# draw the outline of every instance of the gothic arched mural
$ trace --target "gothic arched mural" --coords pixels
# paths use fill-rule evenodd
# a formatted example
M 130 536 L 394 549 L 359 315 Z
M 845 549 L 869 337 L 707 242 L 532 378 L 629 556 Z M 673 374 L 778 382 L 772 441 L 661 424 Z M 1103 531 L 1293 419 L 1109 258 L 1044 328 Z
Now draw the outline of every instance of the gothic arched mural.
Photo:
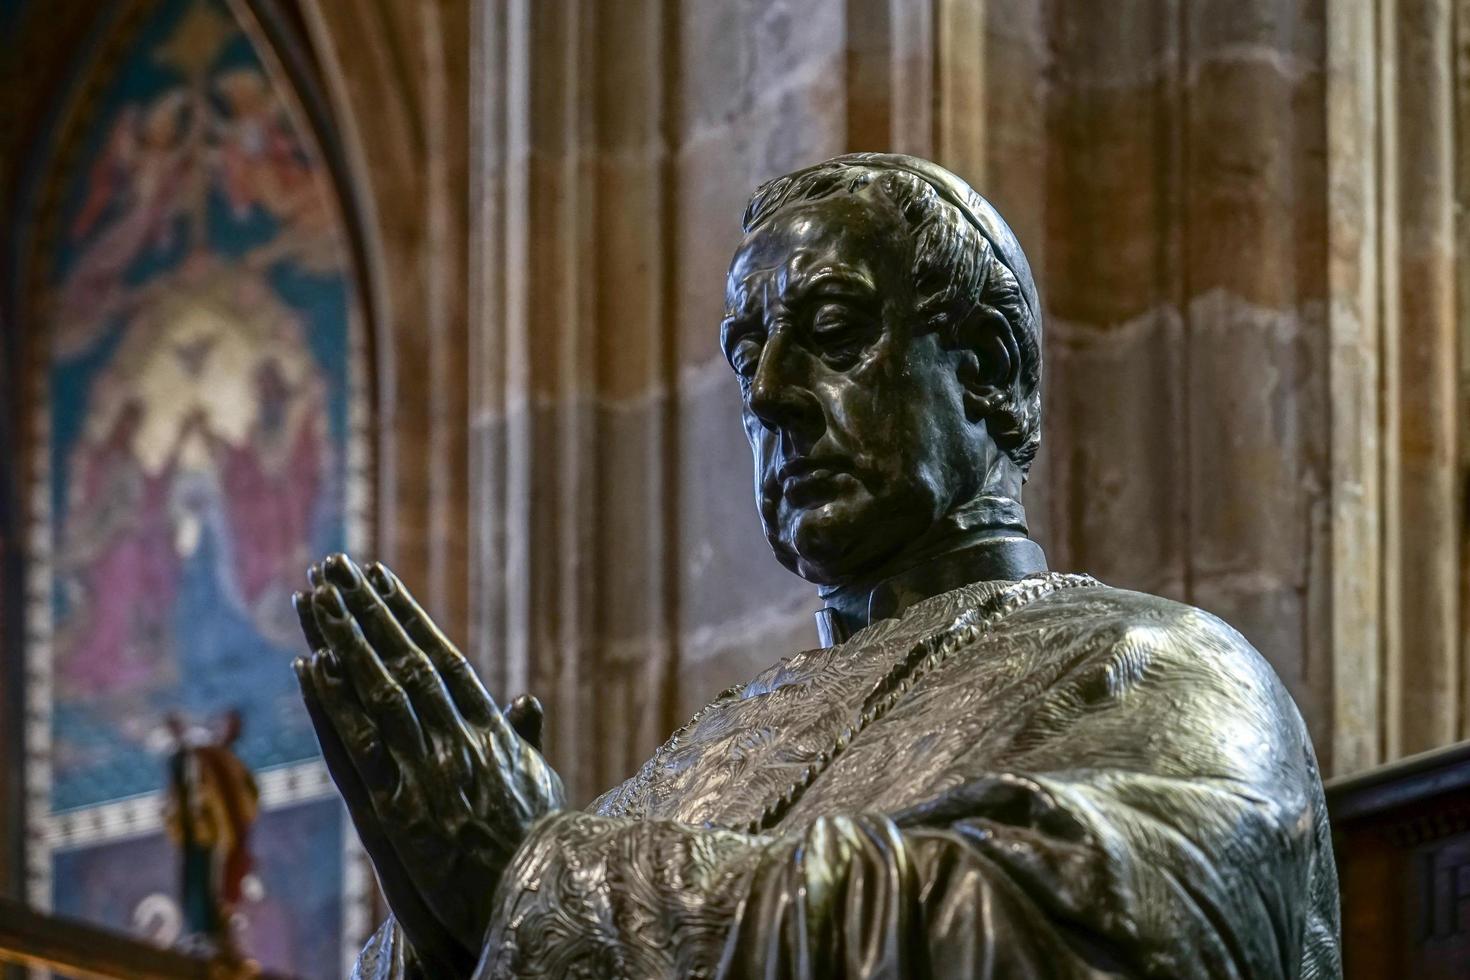
M 97 33 L 38 153 L 29 240 L 22 242 L 24 328 L 38 343 L 27 586 L 28 826 L 35 840 L 30 877 L 33 902 L 167 941 L 178 920 L 160 797 L 170 712 L 202 724 L 233 707 L 244 716 L 239 753 L 261 776 L 263 815 L 254 838 L 257 861 L 241 914 L 248 951 L 269 966 L 304 977 L 337 976 L 344 952 L 360 939 L 366 881 L 323 769 L 288 663 L 300 650 L 288 596 L 313 556 L 365 543 L 364 406 L 360 295 L 343 222 L 316 137 L 302 121 L 284 74 L 243 15 L 220 0 L 161 0 L 123 5 Z

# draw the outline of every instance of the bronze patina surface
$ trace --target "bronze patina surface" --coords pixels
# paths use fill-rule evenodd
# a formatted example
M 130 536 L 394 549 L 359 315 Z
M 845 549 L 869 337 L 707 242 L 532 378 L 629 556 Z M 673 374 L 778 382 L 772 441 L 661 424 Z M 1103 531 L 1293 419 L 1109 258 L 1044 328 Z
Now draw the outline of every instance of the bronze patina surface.
M 296 665 L 328 763 L 375 865 L 394 915 L 362 953 L 360 976 L 678 978 L 1339 977 L 1337 887 L 1320 779 L 1298 710 L 1264 660 L 1226 623 L 1189 606 L 1050 571 L 1027 531 L 1020 490 L 1040 437 L 1041 309 L 1025 256 L 997 212 L 952 173 L 912 157 L 857 153 L 767 182 L 752 197 L 727 283 L 721 344 L 740 385 L 759 510 L 777 560 L 819 587 L 822 646 L 790 656 L 708 704 L 631 778 L 583 811 L 566 807 L 559 779 L 539 753 L 540 705 L 523 699 L 503 711 L 389 571 L 335 556 L 311 571 L 312 591 L 297 595 L 311 654 Z

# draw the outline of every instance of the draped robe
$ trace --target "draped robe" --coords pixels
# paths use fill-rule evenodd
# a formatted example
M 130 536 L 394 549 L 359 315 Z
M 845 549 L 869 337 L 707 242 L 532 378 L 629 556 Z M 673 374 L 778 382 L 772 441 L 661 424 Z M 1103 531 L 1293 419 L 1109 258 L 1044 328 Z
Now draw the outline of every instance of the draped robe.
M 586 809 L 554 812 L 535 823 L 498 888 L 476 978 L 1079 978 L 1083 977 L 1340 978 L 1336 876 L 1318 768 L 1301 717 L 1273 671 L 1239 633 L 1208 613 L 1161 598 L 1106 587 L 1084 576 L 1044 573 L 1016 582 L 982 582 L 946 592 L 861 630 L 840 645 L 797 653 L 718 697 L 664 744 L 637 774 Z M 362 952 L 357 975 L 381 979 L 416 976 L 411 953 L 391 919 Z

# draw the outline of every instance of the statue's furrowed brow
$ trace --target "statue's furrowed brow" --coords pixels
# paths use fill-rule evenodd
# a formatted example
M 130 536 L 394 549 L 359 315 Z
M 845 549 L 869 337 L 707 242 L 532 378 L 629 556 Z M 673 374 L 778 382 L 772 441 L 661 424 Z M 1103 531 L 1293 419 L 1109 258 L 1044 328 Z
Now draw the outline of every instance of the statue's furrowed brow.
M 817 297 L 847 298 L 861 302 L 874 300 L 877 296 L 877 289 L 870 276 L 861 270 L 826 266 L 814 269 L 809 272 L 800 271 L 790 276 L 785 297 L 786 302 L 795 303 Z
M 727 290 L 726 307 L 722 322 L 727 326 L 733 322 L 759 318 L 763 299 L 767 291 L 759 280 L 752 282 L 749 278 L 731 289 Z

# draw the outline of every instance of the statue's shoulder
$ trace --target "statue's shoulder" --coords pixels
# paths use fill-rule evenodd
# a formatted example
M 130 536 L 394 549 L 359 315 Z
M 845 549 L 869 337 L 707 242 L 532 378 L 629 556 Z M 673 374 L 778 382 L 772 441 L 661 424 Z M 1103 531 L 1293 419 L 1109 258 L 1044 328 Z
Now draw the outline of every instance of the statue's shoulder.
M 1197 648 L 1197 652 L 1236 657 L 1265 664 L 1259 653 L 1241 633 L 1215 614 L 1180 601 L 1116 587 L 1092 580 L 1084 587 L 1057 589 L 1029 606 L 1017 619 L 1018 625 L 1070 631 L 1116 642 L 1160 648 L 1160 654 L 1181 653 Z
M 1109 717 L 1121 730 L 1170 733 L 1168 750 L 1145 738 L 1150 753 L 1169 755 L 1175 768 L 1226 775 L 1245 784 L 1280 785 L 1284 771 L 1296 772 L 1302 786 L 1318 782 L 1310 738 L 1297 706 L 1270 664 L 1241 633 L 1216 615 L 1183 602 L 1103 585 L 1059 589 L 1014 616 L 1014 648 L 1028 648 L 1049 674 L 1044 710 L 1075 716 Z
M 1156 595 L 1095 583 L 1087 587 L 1056 590 L 1014 618 L 1018 629 L 1042 630 L 1051 642 L 1066 645 L 1093 658 L 1122 665 L 1156 680 L 1170 680 L 1192 687 L 1201 693 L 1211 690 L 1236 698 L 1249 695 L 1252 700 L 1266 700 L 1279 709 L 1289 704 L 1292 715 L 1297 712 L 1277 674 L 1263 655 L 1237 630 L 1215 614 L 1186 603 Z

